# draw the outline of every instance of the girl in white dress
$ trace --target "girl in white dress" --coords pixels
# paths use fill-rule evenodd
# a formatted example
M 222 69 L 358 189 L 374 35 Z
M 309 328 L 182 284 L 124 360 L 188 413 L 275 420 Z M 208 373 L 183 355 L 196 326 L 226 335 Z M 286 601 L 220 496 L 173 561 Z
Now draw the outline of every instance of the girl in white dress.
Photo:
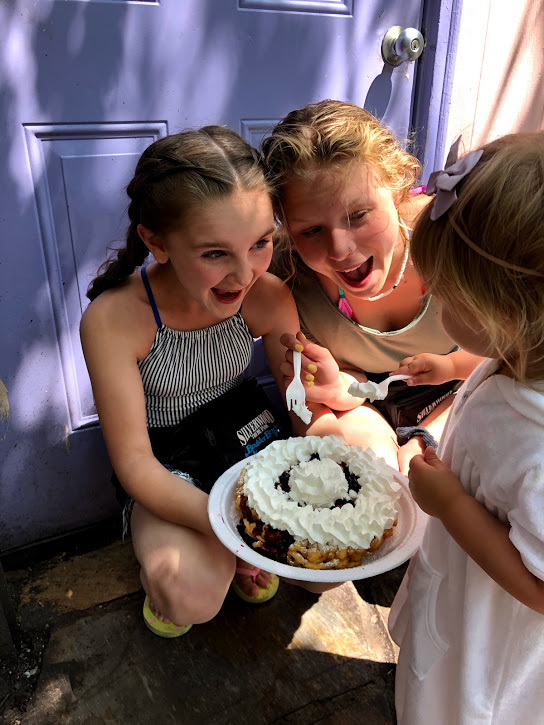
M 506 136 L 470 154 L 431 180 L 437 195 L 416 224 L 410 250 L 427 287 L 442 300 L 442 325 L 461 349 L 487 357 L 463 384 L 451 409 L 437 454 L 430 448 L 411 460 L 409 478 L 413 498 L 431 516 L 421 549 L 411 563 L 392 607 L 388 626 L 400 649 L 396 680 L 396 710 L 400 725 L 451 725 L 544 722 L 544 688 L 542 682 L 544 655 L 544 350 L 544 132 Z

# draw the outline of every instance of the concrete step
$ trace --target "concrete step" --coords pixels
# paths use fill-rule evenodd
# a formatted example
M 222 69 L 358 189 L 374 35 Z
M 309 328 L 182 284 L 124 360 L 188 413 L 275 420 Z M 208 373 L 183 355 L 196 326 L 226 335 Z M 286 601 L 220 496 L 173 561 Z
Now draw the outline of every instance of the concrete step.
M 35 693 L 27 703 L 8 694 L 4 699 L 4 725 L 71 725 L 77 723 L 124 725 L 175 723 L 202 725 L 254 725 L 326 723 L 348 725 L 394 723 L 393 681 L 397 652 L 385 626 L 389 608 L 406 566 L 372 579 L 351 582 L 318 596 L 282 582 L 277 597 L 260 607 L 244 603 L 230 591 L 218 616 L 211 622 L 193 627 L 187 635 L 175 640 L 160 639 L 147 630 L 141 618 L 143 595 L 139 580 L 139 570 L 130 542 L 117 541 L 77 556 L 59 555 L 30 570 L 5 572 L 14 590 L 21 631 L 31 633 L 51 632 L 34 679 Z

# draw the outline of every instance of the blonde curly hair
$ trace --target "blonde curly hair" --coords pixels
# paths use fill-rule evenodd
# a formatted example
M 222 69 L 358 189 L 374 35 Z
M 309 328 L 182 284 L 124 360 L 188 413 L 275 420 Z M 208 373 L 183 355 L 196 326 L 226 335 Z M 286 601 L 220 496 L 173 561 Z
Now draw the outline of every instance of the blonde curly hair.
M 271 133 L 260 145 L 267 180 L 272 189 L 274 208 L 279 225 L 276 231 L 275 271 L 285 278 L 292 275 L 292 243 L 285 229 L 282 207 L 282 194 L 286 185 L 294 179 L 305 177 L 320 169 L 340 170 L 354 163 L 368 164 L 379 177 L 382 183 L 396 196 L 400 203 L 407 202 L 410 188 L 414 185 L 420 171 L 420 164 L 416 158 L 401 148 L 392 132 L 380 124 L 376 118 L 363 109 L 350 103 L 334 100 L 324 100 L 291 112 L 273 128 Z
M 543 377 L 544 345 L 544 131 L 504 136 L 486 145 L 481 158 L 475 167 L 456 187 L 457 199 L 446 213 L 433 222 L 430 218 L 433 204 L 429 204 L 417 220 L 411 241 L 411 254 L 416 267 L 424 279 L 427 289 L 449 305 L 464 310 L 485 331 L 500 360 L 509 368 L 515 379 L 526 383 Z

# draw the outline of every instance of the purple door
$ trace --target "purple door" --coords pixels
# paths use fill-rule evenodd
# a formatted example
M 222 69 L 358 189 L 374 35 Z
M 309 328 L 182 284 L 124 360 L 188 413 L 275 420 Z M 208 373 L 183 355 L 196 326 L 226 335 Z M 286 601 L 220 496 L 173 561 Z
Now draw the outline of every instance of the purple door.
M 124 237 L 126 203 L 123 188 L 131 177 L 138 156 L 151 141 L 170 132 L 211 123 L 227 124 L 256 145 L 269 126 L 291 109 L 327 97 L 349 100 L 376 112 L 404 138 L 414 113 L 414 76 L 419 62 L 386 67 L 381 56 L 381 41 L 390 26 L 421 27 L 423 0 L 185 0 L 88 0 L 7 0 L 0 4 L 0 22 L 3 38 L 1 116 L 2 252 L 0 262 L 1 346 L 0 367 L 0 549 L 6 550 L 70 530 L 115 514 L 117 507 L 109 481 L 110 471 L 79 343 L 78 326 L 86 302 L 85 291 L 107 249 Z

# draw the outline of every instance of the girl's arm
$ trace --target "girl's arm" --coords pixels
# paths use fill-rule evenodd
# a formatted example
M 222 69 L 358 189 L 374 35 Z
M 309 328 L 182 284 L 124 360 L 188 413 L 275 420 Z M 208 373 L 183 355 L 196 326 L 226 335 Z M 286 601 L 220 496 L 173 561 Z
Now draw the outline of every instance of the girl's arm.
M 146 426 L 144 394 L 137 364 L 136 342 L 133 331 L 138 328 L 134 318 L 119 303 L 119 295 L 104 293 L 91 304 L 84 313 L 80 328 L 82 346 L 90 377 L 101 426 L 111 463 L 124 490 L 139 503 L 158 517 L 208 534 L 212 533 L 207 514 L 207 495 L 168 471 L 153 455 Z
M 458 350 L 445 355 L 441 355 L 429 353 L 423 353 L 403 359 L 396 370 L 389 373 L 393 375 L 402 374 L 413 376 L 405 382 L 409 385 L 437 385 L 456 379 L 465 380 L 481 362 L 485 359 L 462 350 Z
M 501 522 L 465 491 L 455 474 L 440 461 L 433 449 L 428 447 L 423 456 L 418 455 L 411 459 L 409 473 L 410 489 L 415 500 L 425 512 L 440 519 L 448 532 L 465 552 L 498 584 L 516 599 L 537 612 L 544 614 L 544 582 L 526 568 L 519 552 L 509 538 L 509 526 Z
M 284 348 L 280 342 L 281 333 L 289 332 L 294 336 L 299 328 L 298 314 L 294 300 L 291 293 L 286 284 L 272 274 L 267 273 L 257 280 L 246 297 L 243 307 L 243 316 L 254 338 L 262 337 L 263 345 L 270 369 L 279 388 L 283 392 L 285 388 L 281 366 L 284 359 Z
M 285 350 L 280 341 L 281 335 L 287 331 L 294 337 L 299 328 L 298 314 L 294 300 L 290 291 L 285 283 L 273 275 L 268 273 L 259 278 L 246 297 L 243 307 L 243 316 L 254 338 L 262 337 L 263 346 L 270 369 L 284 400 L 287 383 L 282 371 Z M 290 412 L 290 419 L 295 433 L 301 435 L 305 434 L 307 426 L 294 414 Z

